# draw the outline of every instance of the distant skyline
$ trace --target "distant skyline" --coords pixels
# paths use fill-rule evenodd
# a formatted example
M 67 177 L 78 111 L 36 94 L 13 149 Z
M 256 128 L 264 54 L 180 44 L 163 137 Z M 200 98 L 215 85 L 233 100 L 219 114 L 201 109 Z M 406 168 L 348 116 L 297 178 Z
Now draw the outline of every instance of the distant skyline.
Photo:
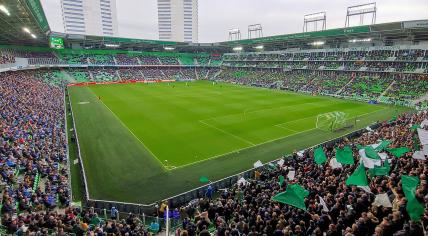
M 327 11 L 327 29 L 344 27 L 345 23 L 346 10 L 347 6 L 370 3 L 366 1 L 352 0 L 332 0 L 326 1 L 314 0 L 199 0 L 199 43 L 226 41 L 228 37 L 228 30 L 234 28 L 240 28 L 243 39 L 247 38 L 247 25 L 261 23 L 264 36 L 302 32 L 303 22 L 303 15 L 323 11 Z M 119 30 L 119 37 L 150 39 L 158 39 L 157 16 L 157 0 L 117 0 L 117 7 Z M 377 23 L 413 20 L 428 19 L 428 0 L 377 0 Z M 59 32 L 64 32 L 61 14 L 61 0 L 41 0 L 52 30 Z M 357 24 L 359 19 L 355 17 L 351 22 L 351 26 Z M 368 16 L 365 22 L 369 23 Z

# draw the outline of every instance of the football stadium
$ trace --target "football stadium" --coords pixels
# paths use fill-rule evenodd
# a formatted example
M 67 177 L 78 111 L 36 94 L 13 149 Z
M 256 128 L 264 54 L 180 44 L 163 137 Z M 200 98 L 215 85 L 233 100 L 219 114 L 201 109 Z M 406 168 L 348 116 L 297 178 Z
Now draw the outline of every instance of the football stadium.
M 99 36 L 84 31 L 72 33 L 66 20 L 79 21 L 79 17 L 68 17 L 69 7 L 84 7 L 92 1 L 61 1 L 65 32 L 56 32 L 47 18 L 45 8 L 39 0 L 5 0 L 0 2 L 0 192 L 0 235 L 98 235 L 144 235 L 217 236 L 358 235 L 428 235 L 428 162 L 428 19 L 376 23 L 377 3 L 347 7 L 345 28 L 326 28 L 326 12 L 305 15 L 303 32 L 263 36 L 262 24 L 248 25 L 248 38 L 241 38 L 240 29 L 228 30 L 228 40 L 201 43 L 184 40 L 166 40 L 159 23 L 159 39 L 141 39 L 121 37 L 109 33 L 109 27 Z M 101 0 L 101 15 L 104 20 L 103 9 L 111 1 Z M 350 26 L 351 17 L 359 18 L 361 24 Z M 371 17 L 371 24 L 363 24 L 363 17 Z

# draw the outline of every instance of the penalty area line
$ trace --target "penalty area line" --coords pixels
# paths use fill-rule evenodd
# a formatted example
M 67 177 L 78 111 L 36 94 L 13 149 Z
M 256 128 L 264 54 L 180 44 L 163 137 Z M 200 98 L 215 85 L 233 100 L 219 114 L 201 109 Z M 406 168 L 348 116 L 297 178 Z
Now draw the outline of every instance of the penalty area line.
M 253 146 L 257 145 L 247 140 L 233 134 L 217 127 L 213 125 L 207 123 L 201 120 L 199 120 L 199 122 L 207 126 L 217 130 L 223 133 L 233 137 L 237 139 Z

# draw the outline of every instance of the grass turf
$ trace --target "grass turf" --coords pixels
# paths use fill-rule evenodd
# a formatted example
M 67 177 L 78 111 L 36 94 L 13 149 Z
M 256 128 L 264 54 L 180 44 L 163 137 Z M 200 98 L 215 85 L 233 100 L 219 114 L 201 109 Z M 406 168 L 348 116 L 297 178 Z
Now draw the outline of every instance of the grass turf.
M 326 140 L 341 136 L 351 130 L 332 133 L 315 129 L 316 118 L 318 114 L 334 111 L 343 111 L 353 117 L 357 117 L 358 122 L 354 129 L 363 127 L 375 121 L 387 119 L 404 109 L 381 105 L 373 105 L 324 97 L 313 96 L 227 84 L 219 84 L 214 86 L 208 82 L 201 81 L 192 83 L 177 83 L 100 85 L 85 87 L 73 87 L 69 88 L 87 181 L 91 198 L 140 203 L 150 203 L 191 189 L 201 185 L 198 181 L 199 176 L 204 175 L 214 181 L 251 168 L 253 162 L 260 160 L 264 162 L 275 159 L 284 154 L 311 146 Z

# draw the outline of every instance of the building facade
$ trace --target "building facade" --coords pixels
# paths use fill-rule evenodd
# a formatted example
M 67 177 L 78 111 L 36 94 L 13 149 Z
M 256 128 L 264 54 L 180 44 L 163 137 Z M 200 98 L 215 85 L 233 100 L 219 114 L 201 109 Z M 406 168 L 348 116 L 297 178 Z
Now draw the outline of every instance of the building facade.
M 198 0 L 158 0 L 158 20 L 159 40 L 166 40 L 186 42 L 198 42 Z
M 116 5 L 116 0 L 61 0 L 62 13 L 65 33 L 107 36 L 118 36 L 118 29 Z

